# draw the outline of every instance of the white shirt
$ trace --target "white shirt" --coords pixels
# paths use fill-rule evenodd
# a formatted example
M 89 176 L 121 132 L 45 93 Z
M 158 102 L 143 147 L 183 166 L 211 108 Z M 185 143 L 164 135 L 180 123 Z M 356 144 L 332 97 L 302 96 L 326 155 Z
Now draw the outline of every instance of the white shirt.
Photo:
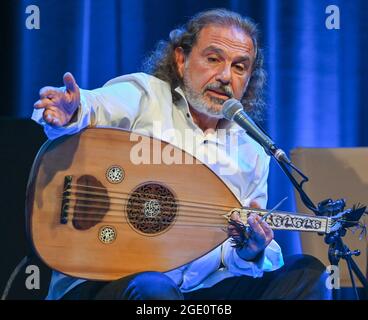
M 206 134 L 193 122 L 185 96 L 180 87 L 175 90 L 182 98 L 174 105 L 169 84 L 155 77 L 142 73 L 136 73 L 122 76 L 109 81 L 101 88 L 90 91 L 81 89 L 81 103 L 78 113 L 78 120 L 67 126 L 58 128 L 47 125 L 42 118 L 43 110 L 34 110 L 32 119 L 44 125 L 45 132 L 50 140 L 66 134 L 74 134 L 88 126 L 105 126 L 122 128 L 154 137 L 168 142 L 181 148 L 190 153 L 207 165 L 221 178 L 244 206 L 249 206 L 250 202 L 255 201 L 262 207 L 266 207 L 267 197 L 267 181 L 269 166 L 269 158 L 261 147 L 242 130 L 235 125 L 222 130 L 225 134 Z M 280 247 L 274 240 L 266 247 L 262 258 L 255 263 L 239 258 L 229 239 L 220 246 L 193 262 L 166 273 L 178 285 L 183 293 L 202 288 L 210 287 L 227 277 L 245 275 L 255 277 L 261 277 L 264 271 L 273 271 L 283 266 L 283 259 Z M 59 299 L 68 291 L 85 280 L 73 278 L 54 271 L 51 282 L 47 299 Z M 221 261 L 225 267 L 220 269 Z

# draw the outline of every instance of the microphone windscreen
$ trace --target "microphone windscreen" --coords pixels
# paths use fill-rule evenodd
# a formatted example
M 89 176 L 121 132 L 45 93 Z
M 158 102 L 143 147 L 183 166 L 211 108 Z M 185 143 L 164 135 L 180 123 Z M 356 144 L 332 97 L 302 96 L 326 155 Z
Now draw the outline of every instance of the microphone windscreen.
M 228 99 L 228 100 L 224 102 L 222 112 L 223 116 L 228 120 L 232 121 L 234 116 L 238 111 L 243 109 L 243 107 L 241 103 L 237 100 L 233 98 L 232 99 Z

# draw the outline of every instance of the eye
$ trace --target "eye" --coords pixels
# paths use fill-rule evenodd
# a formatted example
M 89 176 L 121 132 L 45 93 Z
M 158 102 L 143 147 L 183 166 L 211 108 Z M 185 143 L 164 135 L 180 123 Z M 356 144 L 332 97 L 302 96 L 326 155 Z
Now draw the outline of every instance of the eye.
M 236 64 L 235 67 L 236 71 L 242 73 L 244 73 L 246 71 L 246 67 L 242 64 Z
M 207 56 L 207 61 L 211 63 L 219 62 L 219 59 L 217 57 L 209 56 L 208 58 Z

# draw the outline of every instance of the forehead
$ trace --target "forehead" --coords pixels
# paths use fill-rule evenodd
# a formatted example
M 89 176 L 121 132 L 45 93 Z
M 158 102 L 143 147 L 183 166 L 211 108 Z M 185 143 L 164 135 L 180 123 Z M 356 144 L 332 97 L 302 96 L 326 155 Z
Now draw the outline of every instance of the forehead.
M 237 27 L 233 26 L 228 26 L 210 25 L 203 28 L 200 32 L 197 40 L 196 47 L 200 50 L 204 50 L 208 47 L 213 46 L 227 51 L 228 53 L 254 55 L 254 49 L 253 42 L 250 36 L 245 33 L 244 31 Z

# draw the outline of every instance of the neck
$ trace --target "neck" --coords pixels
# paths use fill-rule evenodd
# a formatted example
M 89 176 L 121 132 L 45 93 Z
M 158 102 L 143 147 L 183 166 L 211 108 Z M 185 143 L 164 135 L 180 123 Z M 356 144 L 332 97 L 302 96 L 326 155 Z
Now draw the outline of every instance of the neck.
M 189 105 L 189 109 L 193 119 L 194 123 L 205 133 L 213 132 L 216 131 L 217 126 L 220 119 L 219 118 L 211 117 L 205 114 L 199 112 L 190 106 Z
M 287 230 L 292 231 L 303 231 L 324 233 L 328 233 L 336 231 L 342 226 L 339 220 L 330 217 L 322 216 L 315 216 L 277 211 L 270 211 L 254 208 L 236 208 L 222 216 L 229 221 L 233 221 L 233 214 L 238 215 L 241 221 L 244 225 L 248 225 L 248 218 L 251 213 L 255 213 L 273 229 Z

